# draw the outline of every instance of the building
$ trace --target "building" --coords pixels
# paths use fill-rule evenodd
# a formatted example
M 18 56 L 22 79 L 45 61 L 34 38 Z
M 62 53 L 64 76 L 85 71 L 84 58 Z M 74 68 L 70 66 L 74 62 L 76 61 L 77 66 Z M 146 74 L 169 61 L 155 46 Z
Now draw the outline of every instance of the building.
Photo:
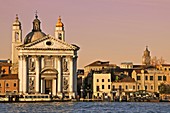
M 119 97 L 124 96 L 129 96 L 131 92 L 132 93 L 137 91 L 137 87 L 135 86 L 137 86 L 137 82 L 129 76 L 127 76 L 125 77 L 120 80 L 112 82 L 112 95 L 114 99 L 116 95 L 117 96 L 121 96 Z
M 158 66 L 158 69 L 165 72 L 170 72 L 170 64 L 162 64 Z
M 103 73 L 94 73 L 93 76 L 93 98 L 106 98 L 111 97 L 111 74 L 109 73 L 105 73 L 107 74 Z
M 60 98 L 66 97 L 69 98 L 75 98 L 77 94 L 77 72 L 76 74 L 77 68 L 77 53 L 79 49 L 79 47 L 75 45 L 66 43 L 65 38 L 65 34 L 64 25 L 61 20 L 61 17 L 58 18 L 58 21 L 55 28 L 55 36 L 47 35 L 41 30 L 41 23 L 39 19 L 37 13 L 33 22 L 33 26 L 32 31 L 28 33 L 24 39 L 24 41 L 22 41 L 22 35 L 21 22 L 19 22 L 18 16 L 17 16 L 12 28 L 12 57 L 13 73 L 18 73 L 19 83 L 19 94 L 23 95 L 30 94 L 48 94 L 53 96 L 57 96 Z
M 122 62 L 120 66 L 120 68 L 125 69 L 132 69 L 133 67 L 133 63 L 131 62 Z
M 134 78 L 137 83 L 137 90 L 143 90 L 154 93 L 155 92 L 159 93 L 159 88 L 160 88 L 159 86 L 161 83 L 170 84 L 170 78 L 169 73 L 167 73 L 163 71 L 157 70 L 156 68 L 152 68 L 150 69 L 138 70 L 134 70 L 132 73 L 132 78 Z
M 90 64 L 85 66 L 84 69 L 85 76 L 86 76 L 92 71 L 105 71 L 103 70 L 108 71 L 109 71 L 116 68 L 117 66 L 114 64 L 110 64 L 110 62 L 108 61 L 97 61 L 90 63 Z
M 11 74 L 11 66 L 12 66 L 10 62 L 0 62 L 0 74 Z
M 18 75 L 16 74 L 2 74 L 0 77 L 0 96 L 11 95 L 17 95 L 19 90 L 19 84 L 17 83 L 19 83 L 18 79 Z

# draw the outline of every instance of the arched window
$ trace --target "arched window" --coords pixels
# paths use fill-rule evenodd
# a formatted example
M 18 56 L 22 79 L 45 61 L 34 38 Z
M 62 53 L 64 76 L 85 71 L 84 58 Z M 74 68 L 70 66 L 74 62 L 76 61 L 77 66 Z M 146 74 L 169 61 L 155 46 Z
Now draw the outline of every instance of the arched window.
M 15 41 L 18 41 L 19 39 L 19 33 L 17 32 L 15 32 Z
M 63 34 L 59 33 L 58 37 L 61 41 L 62 39 L 62 35 Z

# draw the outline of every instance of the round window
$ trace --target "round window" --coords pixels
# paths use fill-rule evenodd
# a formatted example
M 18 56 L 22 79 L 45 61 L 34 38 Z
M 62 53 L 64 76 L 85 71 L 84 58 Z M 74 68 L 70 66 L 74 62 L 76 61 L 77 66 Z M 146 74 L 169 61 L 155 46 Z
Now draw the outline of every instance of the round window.
M 51 41 L 48 41 L 47 40 L 46 45 L 51 46 L 52 44 L 52 42 Z

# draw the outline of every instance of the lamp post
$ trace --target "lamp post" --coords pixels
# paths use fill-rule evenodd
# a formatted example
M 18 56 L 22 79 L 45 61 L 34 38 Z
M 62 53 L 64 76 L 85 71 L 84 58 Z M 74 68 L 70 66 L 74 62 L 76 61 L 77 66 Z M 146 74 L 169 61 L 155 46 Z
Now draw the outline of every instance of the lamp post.
M 81 94 L 81 98 L 83 98 L 83 86 L 81 86 L 81 91 L 80 89 Z

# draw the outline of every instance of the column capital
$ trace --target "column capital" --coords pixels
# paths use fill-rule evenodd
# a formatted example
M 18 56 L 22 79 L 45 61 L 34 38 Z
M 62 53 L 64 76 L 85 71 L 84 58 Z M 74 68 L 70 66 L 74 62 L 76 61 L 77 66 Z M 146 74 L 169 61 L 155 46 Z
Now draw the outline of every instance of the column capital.
M 27 55 L 18 55 L 19 60 L 21 58 L 27 58 L 29 56 Z
M 55 58 L 61 59 L 63 56 L 55 56 Z

